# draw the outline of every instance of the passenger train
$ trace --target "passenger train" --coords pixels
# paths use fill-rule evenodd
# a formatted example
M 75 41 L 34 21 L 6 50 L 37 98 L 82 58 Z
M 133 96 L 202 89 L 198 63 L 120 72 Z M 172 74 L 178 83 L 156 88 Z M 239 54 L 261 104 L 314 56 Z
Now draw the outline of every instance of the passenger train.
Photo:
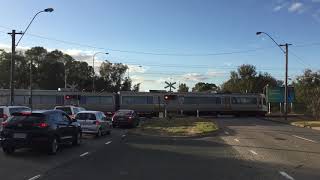
M 51 90 L 33 90 L 33 96 L 32 100 L 34 109 L 51 109 L 58 105 L 77 105 L 92 110 L 96 110 L 111 113 L 119 109 L 132 109 L 142 115 L 157 115 L 161 112 L 167 112 L 183 114 L 195 114 L 197 111 L 201 114 L 217 114 L 240 115 L 266 115 L 267 110 L 266 100 L 264 94 L 230 94 L 208 93 L 192 93 L 194 92 L 182 93 L 154 92 L 128 92 L 110 93 L 66 92 Z M 15 105 L 20 105 L 29 106 L 30 93 L 29 90 L 23 90 L 17 89 L 15 92 Z M 0 105 L 9 105 L 10 100 L 9 96 L 10 90 L 2 89 L 0 92 Z M 165 101 L 165 96 L 169 96 L 173 97 Z

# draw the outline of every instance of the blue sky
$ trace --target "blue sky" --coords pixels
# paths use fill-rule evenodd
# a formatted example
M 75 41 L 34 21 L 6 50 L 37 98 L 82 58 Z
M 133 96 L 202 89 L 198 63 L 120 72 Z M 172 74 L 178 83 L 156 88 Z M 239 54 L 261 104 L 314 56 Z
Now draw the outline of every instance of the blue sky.
M 130 69 L 129 74 L 135 83 L 140 82 L 142 90 L 157 89 L 163 89 L 165 80 L 170 80 L 186 84 L 191 87 L 198 81 L 220 84 L 228 79 L 230 70 L 234 70 L 241 64 L 252 64 L 256 66 L 258 71 L 268 72 L 279 79 L 284 80 L 284 54 L 265 36 L 256 36 L 255 31 L 263 31 L 268 33 L 280 43 L 293 43 L 289 50 L 289 76 L 293 78 L 302 73 L 304 69 L 309 68 L 316 70 L 320 69 L 319 53 L 320 43 L 320 0 L 240 0 L 134 0 L 67 0 L 30 0 L 26 1 L 16 0 L 2 0 L 0 8 L 0 48 L 7 48 L 10 44 L 10 37 L 6 33 L 12 29 L 23 30 L 36 12 L 50 6 L 56 10 L 52 14 L 42 14 L 37 18 L 20 44 L 21 49 L 36 46 L 43 46 L 51 50 L 58 49 L 70 54 L 76 59 L 91 62 L 93 52 L 103 51 L 110 52 L 108 56 L 97 56 L 98 60 L 107 59 L 112 62 L 121 62 L 129 65 Z

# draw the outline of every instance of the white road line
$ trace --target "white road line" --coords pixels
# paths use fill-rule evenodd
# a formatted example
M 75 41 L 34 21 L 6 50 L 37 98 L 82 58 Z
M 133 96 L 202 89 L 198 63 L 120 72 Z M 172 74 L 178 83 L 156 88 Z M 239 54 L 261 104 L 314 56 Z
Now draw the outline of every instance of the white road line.
M 105 143 L 107 145 L 111 143 L 113 141 L 109 141 Z
M 283 171 L 279 171 L 280 174 L 286 178 L 290 180 L 294 180 L 294 178 L 289 175 L 285 172 Z
M 35 180 L 41 177 L 40 173 L 39 175 L 37 175 L 33 177 L 28 179 L 29 180 Z
M 224 133 L 227 135 L 229 135 L 229 132 L 225 131 Z
M 302 137 L 295 135 L 291 135 L 294 137 L 308 141 L 315 143 L 317 142 L 313 140 L 312 140 Z
M 81 157 L 85 156 L 89 154 L 89 152 L 86 152 L 80 155 L 80 157 Z
M 234 139 L 234 141 L 239 142 L 239 140 L 238 139 Z
M 255 155 L 258 155 L 258 153 L 254 152 L 256 151 L 250 150 L 248 151 Z

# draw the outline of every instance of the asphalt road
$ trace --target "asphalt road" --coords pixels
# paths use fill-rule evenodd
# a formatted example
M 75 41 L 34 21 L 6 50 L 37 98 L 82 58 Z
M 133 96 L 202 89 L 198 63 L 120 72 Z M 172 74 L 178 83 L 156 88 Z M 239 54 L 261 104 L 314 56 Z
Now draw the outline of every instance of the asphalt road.
M 87 136 L 81 146 L 77 147 L 66 146 L 55 156 L 49 156 L 44 152 L 25 150 L 21 150 L 12 155 L 7 156 L 0 152 L 0 179 L 11 180 L 45 179 L 49 180 L 92 179 L 128 179 L 132 180 L 155 179 L 181 179 L 185 180 L 192 179 L 243 179 L 247 180 L 256 179 L 284 180 L 289 179 L 320 179 L 320 131 L 295 127 L 254 118 L 215 118 L 222 130 L 218 136 L 198 138 L 164 138 L 146 137 L 129 134 L 124 130 L 115 129 L 111 136 L 106 136 L 98 139 Z

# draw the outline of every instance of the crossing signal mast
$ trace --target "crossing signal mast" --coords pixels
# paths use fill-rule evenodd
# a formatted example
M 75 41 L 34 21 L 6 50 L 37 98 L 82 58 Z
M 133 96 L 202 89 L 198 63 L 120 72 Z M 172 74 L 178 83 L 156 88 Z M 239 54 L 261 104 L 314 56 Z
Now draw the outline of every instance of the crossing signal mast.
M 172 92 L 172 89 L 177 89 L 173 86 L 177 83 L 175 82 L 169 82 L 165 81 L 165 83 L 168 85 L 164 87 L 165 89 L 169 88 L 169 92 Z

